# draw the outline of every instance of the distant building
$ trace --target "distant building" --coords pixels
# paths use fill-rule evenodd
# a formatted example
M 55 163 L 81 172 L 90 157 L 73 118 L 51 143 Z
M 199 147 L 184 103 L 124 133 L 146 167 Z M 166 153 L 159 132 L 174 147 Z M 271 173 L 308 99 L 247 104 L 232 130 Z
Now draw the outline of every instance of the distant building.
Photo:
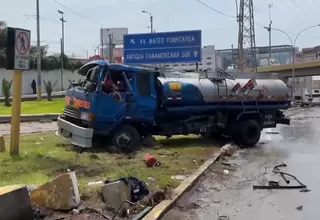
M 302 50 L 300 54 L 299 53 L 299 58 L 304 61 L 316 60 L 320 59 L 320 46 L 315 46 L 317 47 L 303 48 Z

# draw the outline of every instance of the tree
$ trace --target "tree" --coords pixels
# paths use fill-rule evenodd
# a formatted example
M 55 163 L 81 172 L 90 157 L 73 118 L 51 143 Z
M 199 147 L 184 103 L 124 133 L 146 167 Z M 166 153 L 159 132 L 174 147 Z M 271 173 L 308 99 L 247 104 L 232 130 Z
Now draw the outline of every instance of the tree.
M 12 80 L 10 81 L 8 81 L 4 78 L 2 81 L 2 93 L 5 99 L 5 103 L 4 105 L 8 107 L 12 106 L 11 105 L 9 98 L 10 100 L 10 92 L 12 84 Z
M 58 82 L 57 79 L 53 85 L 51 81 L 47 81 L 47 82 L 44 80 L 45 89 L 47 94 L 47 97 L 48 101 L 52 101 L 52 95 L 51 97 L 54 88 L 57 82 Z
M 3 52 L 6 46 L 6 37 L 7 25 L 5 21 L 0 21 L 0 53 L 2 50 Z
M 41 52 L 41 56 L 43 57 L 47 55 L 47 53 L 49 46 L 47 45 L 42 45 L 44 46 L 40 46 Z M 33 59 L 37 54 L 38 52 L 37 50 L 37 46 L 31 46 L 30 51 L 30 55 Z

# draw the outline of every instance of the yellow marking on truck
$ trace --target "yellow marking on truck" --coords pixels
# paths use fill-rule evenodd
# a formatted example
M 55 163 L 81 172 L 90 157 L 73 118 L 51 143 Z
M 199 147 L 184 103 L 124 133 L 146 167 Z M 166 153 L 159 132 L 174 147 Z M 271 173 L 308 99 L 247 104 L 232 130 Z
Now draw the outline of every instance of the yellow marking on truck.
M 79 107 L 83 108 L 90 109 L 91 105 L 92 104 L 88 101 L 83 100 L 70 97 L 66 96 L 65 99 L 66 106 L 67 105 L 71 106 L 75 108 L 81 108 Z
M 170 82 L 169 85 L 170 89 L 175 92 L 180 92 L 182 89 L 182 84 L 178 82 Z

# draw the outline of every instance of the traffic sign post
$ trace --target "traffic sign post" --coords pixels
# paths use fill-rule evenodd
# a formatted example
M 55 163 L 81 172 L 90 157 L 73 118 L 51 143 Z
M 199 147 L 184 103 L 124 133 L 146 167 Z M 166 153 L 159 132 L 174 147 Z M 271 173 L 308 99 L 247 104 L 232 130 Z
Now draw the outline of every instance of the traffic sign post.
M 20 123 L 21 107 L 22 74 L 23 70 L 28 70 L 30 66 L 30 31 L 21 29 L 13 28 L 8 28 L 7 37 L 7 48 L 6 53 L 7 65 L 6 69 L 13 70 L 13 83 L 12 106 L 11 128 L 10 143 L 10 154 L 17 155 L 19 154 Z
M 146 64 L 169 63 L 196 62 L 201 62 L 201 50 L 202 46 L 201 41 L 201 30 L 195 30 L 193 31 L 165 32 L 160 33 L 142 34 L 132 34 L 124 35 L 124 63 L 129 64 Z

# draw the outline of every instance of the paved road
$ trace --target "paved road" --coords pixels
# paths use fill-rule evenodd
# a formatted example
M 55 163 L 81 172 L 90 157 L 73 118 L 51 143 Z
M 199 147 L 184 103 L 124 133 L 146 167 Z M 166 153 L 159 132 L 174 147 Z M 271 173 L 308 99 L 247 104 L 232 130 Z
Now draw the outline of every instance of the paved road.
M 231 166 L 219 163 L 213 166 L 212 168 L 192 190 L 182 197 L 177 204 L 162 220 L 224 220 L 228 219 L 235 220 L 269 220 L 271 219 L 276 220 L 280 219 L 289 220 L 303 220 L 307 219 L 314 220 L 319 219 L 320 213 L 320 175 L 319 171 L 320 165 L 320 109 L 314 108 L 310 109 L 306 109 L 295 115 L 291 126 L 281 126 L 271 131 L 277 131 L 281 133 L 272 135 L 264 134 L 261 142 L 257 148 L 251 149 L 239 150 L 228 162 Z M 253 190 L 252 185 L 266 185 L 269 180 L 280 181 L 280 185 L 287 185 L 280 176 L 272 173 L 273 167 L 283 162 L 287 164 L 287 168 L 280 168 L 284 171 L 294 175 L 310 189 L 310 192 L 304 193 L 296 189 L 268 190 Z M 291 185 L 298 185 L 295 181 L 291 180 Z M 295 209 L 300 206 L 303 206 L 302 210 Z M 224 170 L 228 170 L 229 174 L 224 174 Z
M 48 123 L 31 122 L 29 123 L 21 123 L 20 129 L 20 133 L 30 133 L 41 132 L 45 132 L 57 130 L 57 126 L 56 122 Z M 10 133 L 11 125 L 9 124 L 0 124 L 0 135 L 9 135 Z

